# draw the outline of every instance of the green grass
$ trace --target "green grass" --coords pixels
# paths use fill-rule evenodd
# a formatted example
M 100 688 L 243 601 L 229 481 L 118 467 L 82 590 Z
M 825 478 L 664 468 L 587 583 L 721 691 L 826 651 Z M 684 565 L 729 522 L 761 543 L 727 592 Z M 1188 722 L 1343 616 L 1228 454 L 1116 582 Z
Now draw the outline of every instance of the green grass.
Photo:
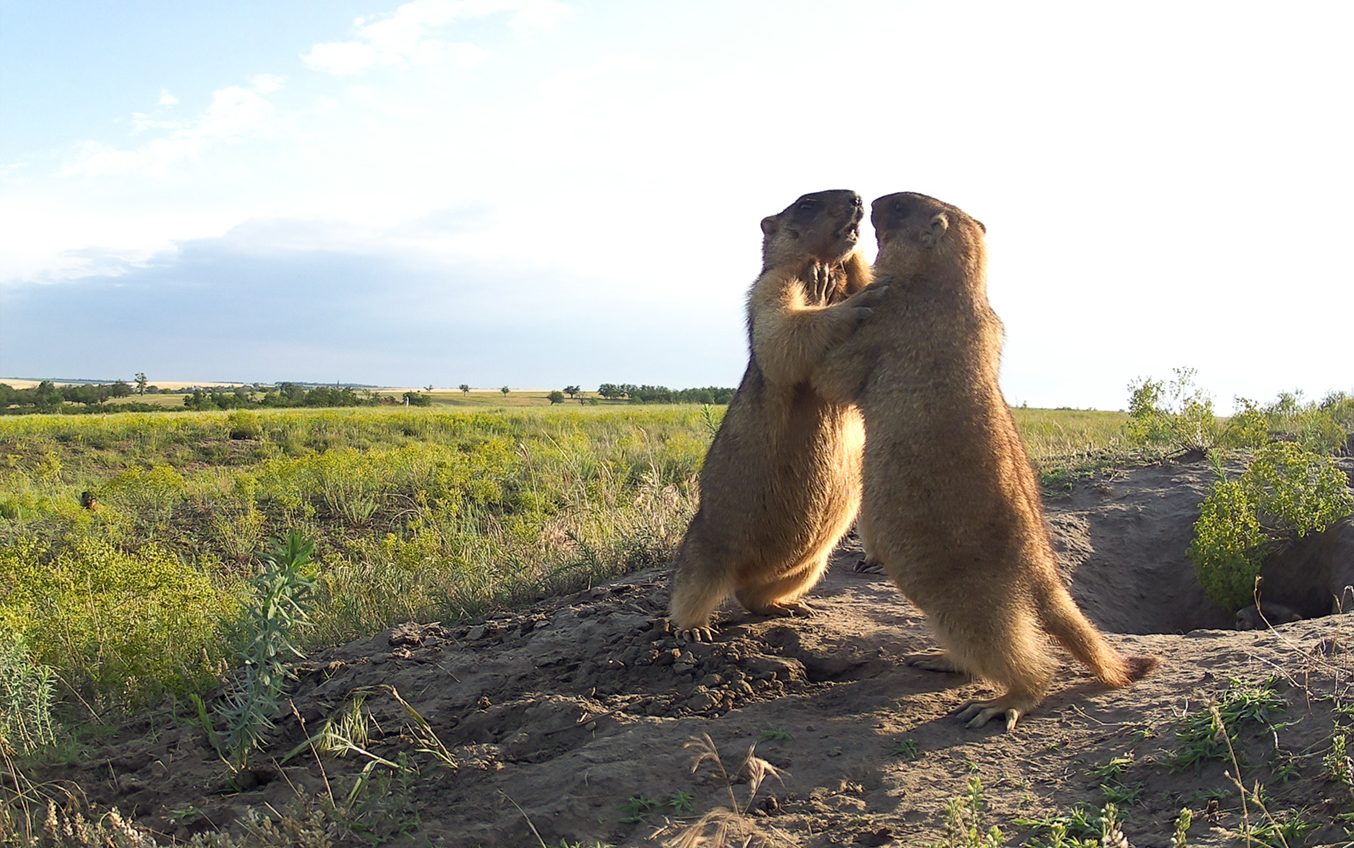
M 232 413 L 33 415 L 0 418 L 0 629 L 23 639 L 32 655 L 96 707 L 133 707 L 168 695 L 198 692 L 218 681 L 228 655 L 219 625 L 236 615 L 262 549 L 291 529 L 315 540 L 316 603 L 307 647 L 336 644 L 406 620 L 455 620 L 668 560 L 695 508 L 695 482 L 721 408 L 614 404 L 553 406 L 526 394 L 509 400 L 547 404 L 538 408 L 371 407 L 335 410 L 251 410 L 250 438 L 231 439 Z M 1058 456 L 1114 449 L 1123 417 L 1115 413 L 1015 410 L 1035 463 L 1057 463 Z M 502 401 L 501 393 L 452 393 L 446 401 Z M 81 506 L 82 492 L 94 495 L 94 509 Z

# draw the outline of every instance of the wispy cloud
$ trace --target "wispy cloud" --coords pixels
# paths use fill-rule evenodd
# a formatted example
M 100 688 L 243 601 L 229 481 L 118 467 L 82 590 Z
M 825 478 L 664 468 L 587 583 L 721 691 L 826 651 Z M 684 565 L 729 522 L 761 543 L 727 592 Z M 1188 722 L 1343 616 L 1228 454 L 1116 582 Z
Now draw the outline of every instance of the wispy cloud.
M 359 18 L 355 21 L 355 36 L 352 40 L 314 44 L 304 56 L 305 63 L 314 70 L 336 75 L 355 75 L 379 66 L 455 64 L 467 67 L 487 59 L 491 52 L 475 43 L 447 38 L 446 30 L 455 24 L 502 15 L 508 16 L 508 25 L 516 31 L 551 27 L 569 14 L 571 8 L 556 0 L 413 0 L 400 6 L 392 14 L 373 19 Z
M 160 176 L 175 164 L 196 158 L 212 145 L 233 143 L 267 134 L 276 111 L 269 97 L 283 88 L 284 80 L 278 76 L 262 74 L 251 78 L 248 84 L 228 86 L 214 91 L 210 105 L 196 118 L 186 121 L 169 120 L 142 113 L 133 115 L 133 126 L 136 131 L 165 130 L 164 134 L 136 147 L 124 148 L 87 140 L 77 145 L 75 154 L 58 173 L 64 177 L 106 176 L 136 174 Z M 164 105 L 168 92 L 163 90 L 159 102 Z

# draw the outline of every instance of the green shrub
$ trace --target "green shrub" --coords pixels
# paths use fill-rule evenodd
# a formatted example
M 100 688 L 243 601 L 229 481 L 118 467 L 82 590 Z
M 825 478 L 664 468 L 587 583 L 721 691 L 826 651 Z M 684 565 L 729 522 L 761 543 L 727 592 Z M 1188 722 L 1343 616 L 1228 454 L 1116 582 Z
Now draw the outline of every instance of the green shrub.
M 1267 417 L 1256 402 L 1238 396 L 1235 400 L 1236 410 L 1228 420 L 1220 436 L 1219 445 L 1229 448 L 1248 448 L 1253 449 L 1261 447 L 1269 441 L 1269 426 Z
M 1202 504 L 1200 518 L 1196 521 L 1189 554 L 1196 565 L 1196 574 L 1208 598 L 1232 612 L 1252 603 L 1254 583 L 1266 558 L 1278 547 L 1310 533 L 1322 531 L 1354 509 L 1345 474 L 1331 460 L 1291 442 L 1275 442 L 1260 449 L 1246 472 L 1237 481 L 1221 480 Z
M 167 691 L 191 691 L 212 680 L 223 651 L 216 625 L 234 606 L 232 599 L 201 572 L 154 542 L 129 553 L 102 536 L 79 536 L 58 551 L 33 536 L 0 549 L 0 627 L 22 635 L 38 661 L 48 665 L 96 701 L 126 705 L 150 703 Z
M 1194 385 L 1195 369 L 1178 367 L 1169 383 L 1143 378 L 1130 384 L 1129 420 L 1123 429 L 1126 442 L 1141 446 L 1156 446 L 1174 449 L 1208 449 L 1217 442 L 1219 433 L 1211 399 Z
M 264 555 L 262 571 L 250 581 L 251 597 L 232 627 L 233 654 L 239 666 L 238 677 L 223 699 L 220 710 L 227 725 L 224 746 L 237 768 L 244 768 L 250 752 L 273 725 L 271 717 L 279 708 L 286 684 L 292 675 L 286 665 L 289 660 L 303 656 L 297 648 L 299 632 L 309 624 L 308 607 L 315 580 L 305 572 L 315 544 L 292 531 L 277 549 Z
M 1263 409 L 1270 431 L 1290 436 L 1310 450 L 1319 453 L 1332 453 L 1344 447 L 1350 430 L 1354 428 L 1354 400 L 1339 392 L 1331 392 L 1319 403 L 1303 402 L 1301 391 L 1281 392 L 1276 401 Z
M 264 435 L 260 417 L 255 413 L 244 410 L 235 410 L 228 415 L 226 420 L 229 438 L 233 440 L 258 439 Z
M 55 741 L 51 711 L 54 698 L 53 677 L 51 669 L 34 661 L 23 640 L 18 634 L 0 630 L 0 751 L 8 750 L 24 754 Z

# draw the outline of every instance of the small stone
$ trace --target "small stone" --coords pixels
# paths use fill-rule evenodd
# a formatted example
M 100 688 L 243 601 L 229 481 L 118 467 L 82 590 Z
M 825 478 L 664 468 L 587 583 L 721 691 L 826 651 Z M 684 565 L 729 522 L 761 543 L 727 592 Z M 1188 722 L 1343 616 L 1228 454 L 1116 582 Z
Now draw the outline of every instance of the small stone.
M 388 636 L 388 641 L 391 646 L 416 646 L 423 643 L 423 633 L 418 624 L 407 623 L 394 627 Z
M 477 625 L 470 628 L 466 635 L 466 639 L 470 641 L 476 641 L 482 639 L 486 634 L 486 627 L 483 625 Z

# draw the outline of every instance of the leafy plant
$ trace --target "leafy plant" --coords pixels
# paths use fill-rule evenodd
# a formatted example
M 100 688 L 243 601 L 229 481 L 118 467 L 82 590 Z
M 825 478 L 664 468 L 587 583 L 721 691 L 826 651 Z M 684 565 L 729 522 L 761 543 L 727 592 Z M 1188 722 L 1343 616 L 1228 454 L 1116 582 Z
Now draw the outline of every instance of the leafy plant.
M 0 629 L 0 751 L 12 750 L 22 755 L 55 742 L 54 727 L 51 712 L 54 699 L 53 674 L 50 668 L 34 661 L 21 636 Z
M 1354 786 L 1354 759 L 1348 743 L 1348 734 L 1344 732 L 1337 732 L 1332 735 L 1330 749 L 1324 757 L 1323 762 L 1328 778 L 1333 781 L 1349 786 Z
M 901 757 L 906 760 L 912 761 L 920 758 L 920 753 L 915 739 L 910 736 L 903 736 L 895 741 L 887 750 L 891 755 Z
M 1182 808 L 1175 821 L 1172 840 L 1169 848 L 1187 848 L 1187 834 L 1193 819 L 1193 812 L 1188 808 Z
M 995 825 L 983 830 L 983 812 L 985 804 L 981 779 L 974 775 L 970 779 L 967 793 L 947 803 L 946 808 L 944 841 L 936 844 L 932 848 L 1001 848 L 1004 838 L 1000 829 Z
M 1203 503 L 1189 550 L 1202 588 L 1212 601 L 1232 612 L 1252 603 L 1254 585 L 1265 559 L 1278 547 L 1313 532 L 1322 531 L 1354 509 L 1354 504 L 1344 474 L 1329 457 L 1319 456 L 1292 442 L 1275 442 L 1260 449 L 1246 472 L 1238 480 L 1220 480 Z
M 258 439 L 262 437 L 263 431 L 259 416 L 255 413 L 244 410 L 234 410 L 227 417 L 226 421 L 229 437 L 233 440 Z
M 1174 369 L 1174 376 L 1168 383 L 1143 377 L 1130 384 L 1129 420 L 1124 427 L 1125 438 L 1131 443 L 1143 446 L 1164 446 L 1177 449 L 1200 450 L 1212 447 L 1218 439 L 1218 428 L 1211 399 L 1194 384 L 1196 369 L 1182 367 Z
M 648 813 L 661 806 L 661 801 L 642 795 L 629 797 L 624 806 L 626 815 L 620 820 L 624 823 L 632 824 L 641 822 Z
M 1228 690 L 1213 705 L 1206 705 L 1184 715 L 1177 723 L 1177 748 L 1170 761 L 1173 768 L 1182 769 L 1207 760 L 1227 761 L 1235 748 L 1240 731 L 1250 726 L 1269 727 L 1269 719 L 1288 705 L 1285 699 L 1275 691 L 1273 679 L 1256 684 L 1233 679 Z
M 304 656 L 297 647 L 297 634 L 308 622 L 307 606 L 315 581 L 302 570 L 310 560 L 314 544 L 295 532 L 287 534 L 281 546 L 263 556 L 263 568 L 251 581 L 252 596 L 235 625 L 235 656 L 240 665 L 239 676 L 222 701 L 220 712 L 227 726 L 223 746 L 231 757 L 236 768 L 245 768 L 250 752 L 274 726 L 271 717 L 279 708 L 290 672 L 286 665 L 288 659 Z
M 1234 401 L 1235 410 L 1222 431 L 1219 442 L 1223 447 L 1258 449 L 1269 441 L 1269 426 L 1267 418 L 1257 402 L 1238 396 Z

